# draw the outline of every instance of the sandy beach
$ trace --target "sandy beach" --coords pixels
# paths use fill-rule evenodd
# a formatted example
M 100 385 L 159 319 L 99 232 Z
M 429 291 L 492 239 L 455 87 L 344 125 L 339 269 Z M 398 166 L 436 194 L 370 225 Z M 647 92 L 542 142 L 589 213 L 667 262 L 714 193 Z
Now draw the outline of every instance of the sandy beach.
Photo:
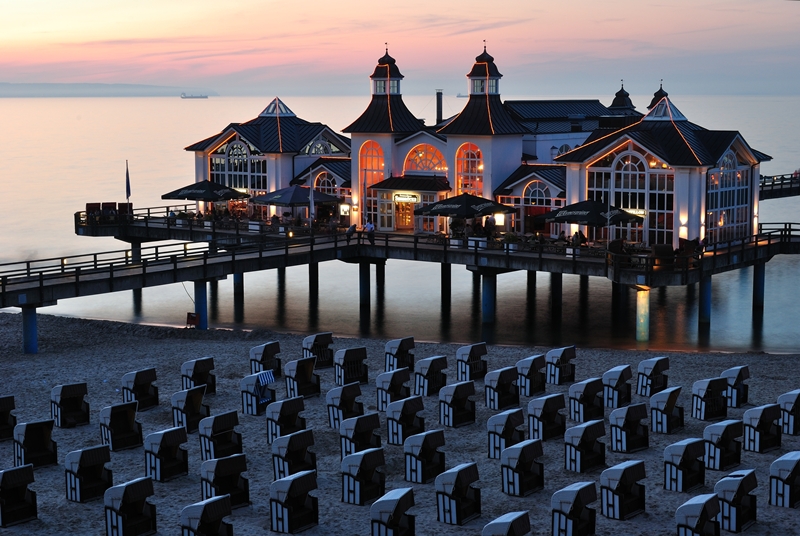
M 241 409 L 239 380 L 249 373 L 249 348 L 267 341 L 280 341 L 283 363 L 300 357 L 303 335 L 258 331 L 201 331 L 39 315 L 39 354 L 23 355 L 20 314 L 0 314 L 0 357 L 3 367 L 3 395 L 15 395 L 17 422 L 50 419 L 50 389 L 57 384 L 87 382 L 91 424 L 73 429 L 54 428 L 53 439 L 57 442 L 59 465 L 36 469 L 33 489 L 38 493 L 39 519 L 6 530 L 8 534 L 33 535 L 70 534 L 105 535 L 102 500 L 80 505 L 65 499 L 63 461 L 67 452 L 100 444 L 98 414 L 103 407 L 121 402 L 121 379 L 124 373 L 153 366 L 157 369 L 161 406 L 138 415 L 145 435 L 173 426 L 168 398 L 180 388 L 180 366 L 184 361 L 211 355 L 216 361 L 217 394 L 205 397 L 212 414 Z M 738 419 L 750 407 L 775 402 L 778 395 L 800 387 L 797 371 L 798 355 L 707 353 L 661 353 L 577 348 L 576 381 L 599 376 L 614 366 L 629 364 L 635 369 L 640 360 L 666 354 L 670 358 L 669 385 L 684 386 L 678 403 L 686 409 L 686 428 L 672 435 L 651 434 L 650 449 L 632 454 L 606 453 L 607 467 L 629 459 L 646 461 L 647 512 L 629 521 L 612 521 L 600 515 L 600 500 L 592 505 L 597 511 L 597 534 L 675 535 L 674 510 L 692 496 L 712 492 L 715 482 L 731 471 L 707 471 L 704 488 L 687 494 L 663 490 L 663 449 L 667 445 L 688 437 L 701 438 L 706 424 L 691 417 L 691 386 L 694 381 L 718 376 L 725 369 L 739 365 L 750 365 L 750 405 L 728 411 L 728 418 Z M 403 447 L 386 444 L 386 414 L 381 414 L 387 490 L 410 486 L 414 488 L 417 535 L 479 535 L 485 524 L 508 511 L 529 510 L 533 534 L 550 534 L 550 497 L 554 492 L 576 481 L 594 481 L 599 484 L 600 469 L 581 474 L 565 471 L 563 440 L 544 441 L 545 489 L 525 498 L 509 497 L 501 492 L 500 461 L 487 458 L 486 420 L 497 411 L 487 410 L 483 400 L 483 381 L 476 381 L 476 424 L 457 429 L 445 428 L 447 467 L 475 460 L 479 468 L 483 515 L 462 527 L 437 522 L 434 486 L 404 482 Z M 320 371 L 322 396 L 305 400 L 307 427 L 314 430 L 318 468 L 319 526 L 303 533 L 310 535 L 369 535 L 369 506 L 342 504 L 338 432 L 328 427 L 324 393 L 335 386 L 333 368 Z M 237 536 L 272 534 L 269 529 L 269 486 L 273 479 L 270 445 L 266 441 L 266 417 L 239 416 L 248 468 L 252 506 L 235 510 L 229 519 Z M 797 533 L 800 511 L 768 505 L 770 462 L 785 453 L 800 450 L 800 436 L 784 436 L 782 448 L 765 454 L 743 452 L 740 468 L 757 470 L 758 521 L 746 534 L 781 535 Z M 199 438 L 196 432 L 189 436 L 189 475 L 164 483 L 154 482 L 159 534 L 179 534 L 180 510 L 201 499 Z M 334 349 L 362 346 L 367 347 L 370 385 L 363 385 L 361 399 L 367 412 L 376 410 L 375 377 L 383 371 L 385 340 L 337 338 L 334 332 Z M 111 453 L 115 485 L 144 475 L 143 448 Z M 518 360 L 551 348 L 489 346 L 488 370 L 514 365 Z M 448 383 L 455 382 L 455 353 L 459 345 L 416 343 L 416 359 L 437 355 L 448 356 Z M 425 397 L 424 415 L 427 430 L 438 429 L 438 397 Z M 11 440 L 0 446 L 0 469 L 13 467 L 13 446 Z M 547 393 L 567 393 L 568 386 L 547 386 Z M 279 400 L 287 395 L 282 381 L 274 383 Z M 523 397 L 520 404 L 527 418 L 528 398 Z M 634 394 L 633 403 L 647 401 Z M 611 430 L 606 420 L 607 446 Z

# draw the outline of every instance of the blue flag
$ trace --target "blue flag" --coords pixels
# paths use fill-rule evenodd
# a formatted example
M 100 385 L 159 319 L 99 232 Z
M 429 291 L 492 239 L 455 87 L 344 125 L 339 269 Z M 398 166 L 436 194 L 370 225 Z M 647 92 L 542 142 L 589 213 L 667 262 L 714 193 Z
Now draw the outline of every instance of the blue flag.
M 129 202 L 129 199 L 131 194 L 131 190 L 129 174 L 128 167 L 128 162 L 126 159 L 126 198 Z

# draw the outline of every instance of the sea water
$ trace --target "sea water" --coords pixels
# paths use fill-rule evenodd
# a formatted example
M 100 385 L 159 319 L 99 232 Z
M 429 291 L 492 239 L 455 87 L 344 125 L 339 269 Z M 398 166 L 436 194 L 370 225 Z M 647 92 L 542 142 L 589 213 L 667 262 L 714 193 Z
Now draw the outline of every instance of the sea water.
M 129 160 L 133 204 L 138 208 L 165 205 L 159 196 L 194 180 L 194 157 L 182 148 L 218 132 L 233 122 L 243 122 L 256 117 L 272 98 L 232 97 L 186 100 L 175 98 L 106 98 L 0 99 L 3 128 L 0 136 L 1 262 L 124 249 L 126 244 L 111 238 L 78 237 L 74 233 L 73 216 L 89 202 L 125 201 L 125 160 Z M 334 261 L 319 265 L 319 299 L 309 296 L 307 267 L 288 268 L 282 278 L 275 270 L 245 274 L 245 309 L 234 312 L 231 279 L 220 281 L 210 290 L 210 326 L 237 329 L 263 328 L 298 332 L 333 331 L 336 336 L 368 336 L 391 338 L 413 335 L 419 340 L 466 342 L 488 341 L 501 344 L 577 345 L 599 347 L 635 347 L 635 293 L 613 298 L 609 280 L 563 275 L 563 305 L 552 307 L 549 273 L 538 273 L 535 286 L 529 287 L 526 273 L 509 273 L 498 276 L 497 323 L 485 326 L 480 320 L 480 288 L 465 267 L 452 267 L 452 299 L 448 308 L 440 302 L 440 266 L 403 261 L 388 261 L 384 288 L 377 288 L 373 271 L 370 308 L 358 307 L 358 266 Z M 800 336 L 796 320 L 800 315 L 800 256 L 777 256 L 767 264 L 764 322 L 752 319 L 752 268 L 713 276 L 712 324 L 708 331 L 698 330 L 698 289 L 690 286 L 652 290 L 649 349 L 800 352 Z M 800 153 L 793 135 L 800 118 L 800 97 L 683 96 L 672 95 L 673 103 L 693 122 L 714 130 L 738 130 L 751 146 L 774 157 L 761 167 L 764 174 L 788 173 L 800 167 Z M 144 289 L 138 304 L 130 291 L 61 301 L 40 309 L 41 313 L 154 324 L 183 325 L 186 312 L 194 310 L 192 283 Z M 338 132 L 360 115 L 370 97 L 285 97 L 281 98 L 300 118 L 325 123 Z M 760 222 L 799 221 L 800 197 L 761 202 Z M 404 97 L 412 113 L 432 123 L 436 115 L 434 95 Z M 445 96 L 444 116 L 457 114 L 466 101 Z M 640 110 L 650 101 L 648 96 L 633 96 Z M 607 105 L 611 98 L 598 96 Z

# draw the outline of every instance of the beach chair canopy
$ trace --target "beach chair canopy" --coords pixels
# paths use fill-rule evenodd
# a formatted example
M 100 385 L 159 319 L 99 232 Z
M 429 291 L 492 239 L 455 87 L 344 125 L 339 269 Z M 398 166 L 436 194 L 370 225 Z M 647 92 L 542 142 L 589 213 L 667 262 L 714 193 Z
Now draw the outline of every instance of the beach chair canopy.
M 605 470 L 601 473 L 600 480 L 601 487 L 605 487 L 615 491 L 621 487 L 626 487 L 633 483 L 646 478 L 646 474 L 644 461 L 640 460 L 629 460 L 616 465 Z
M 749 366 L 747 365 L 729 368 L 719 375 L 727 380 L 728 385 L 733 386 L 741 383 L 750 378 Z
M 314 436 L 311 428 L 275 438 L 271 446 L 271 451 L 273 455 L 277 455 L 281 457 L 286 457 L 289 452 L 305 449 L 315 444 Z
M 332 405 L 338 408 L 343 400 L 353 400 L 362 394 L 359 382 L 354 382 L 340 387 L 334 387 L 326 393 L 326 401 L 327 405 Z
M 490 387 L 495 388 L 499 385 L 505 385 L 510 384 L 516 380 L 517 380 L 518 374 L 516 367 L 506 367 L 504 368 L 498 369 L 488 372 L 485 376 L 484 381 L 485 385 Z
M 640 403 L 616 409 L 611 412 L 609 416 L 609 424 L 622 428 L 626 422 L 630 422 L 637 423 L 648 417 L 647 410 L 647 405 L 644 403 Z
M 142 385 L 151 383 L 157 380 L 155 367 L 136 371 L 133 371 L 125 374 L 122 379 L 122 386 L 132 390 L 137 385 Z
M 565 364 L 576 357 L 575 346 L 569 346 L 567 347 L 559 348 L 548 351 L 545 358 L 547 363 L 560 364 Z
M 142 477 L 131 481 L 108 488 L 104 493 L 104 505 L 118 512 L 122 504 L 141 500 L 151 496 L 154 494 L 153 482 L 151 477 Z
M 739 420 L 726 420 L 711 424 L 705 427 L 703 434 L 703 438 L 713 444 L 719 444 L 720 441 L 728 441 L 743 435 L 743 423 Z
M 376 379 L 376 387 L 383 389 L 388 391 L 391 387 L 401 385 L 410 380 L 410 372 L 408 368 L 405 367 L 399 368 L 392 371 L 384 372 L 378 375 Z
M 507 466 L 515 469 L 520 463 L 528 463 L 544 455 L 543 451 L 541 439 L 526 440 L 503 449 L 501 453 L 501 466 Z
M 781 419 L 781 407 L 777 404 L 767 404 L 746 410 L 743 415 L 743 420 L 744 424 L 754 427 L 758 427 L 764 424 L 772 423 Z
M 570 485 L 555 492 L 551 498 L 551 506 L 552 510 L 570 514 L 574 511 L 577 513 L 589 504 L 597 500 L 597 492 L 595 482 L 578 482 Z
M 355 347 L 353 348 L 341 349 L 335 352 L 333 359 L 335 364 L 338 364 L 343 367 L 346 361 L 364 361 L 367 357 L 367 351 L 366 347 Z
M 676 509 L 675 517 L 677 524 L 693 528 L 701 528 L 699 525 L 705 521 L 714 519 L 719 512 L 719 500 L 717 494 L 705 494 L 691 498 Z
M 340 424 L 340 435 L 352 439 L 358 434 L 373 430 L 380 428 L 380 419 L 379 414 L 376 412 L 343 420 Z
M 603 419 L 598 419 L 577 425 L 566 429 L 564 437 L 565 443 L 577 446 L 584 441 L 593 441 L 604 436 L 605 434 L 605 427 Z
M 387 524 L 393 521 L 397 521 L 407 510 L 415 505 L 414 499 L 413 488 L 407 487 L 392 490 L 388 492 L 373 503 L 370 507 L 370 518 Z
M 444 431 L 440 429 L 423 432 L 410 436 L 404 440 L 404 452 L 418 456 L 420 455 L 422 450 L 434 450 L 445 445 L 445 440 Z
M 51 389 L 51 401 L 58 403 L 60 403 L 63 398 L 71 398 L 84 397 L 87 393 L 87 383 L 76 383 L 72 384 L 57 385 Z
M 692 390 L 692 394 L 702 398 L 709 394 L 713 396 L 718 395 L 725 392 L 728 384 L 725 378 L 717 377 L 719 378 L 714 378 L 699 380 L 693 383 Z
M 698 438 L 688 438 L 666 446 L 664 452 L 664 460 L 675 465 L 681 465 L 684 460 L 697 459 L 703 456 L 705 452 L 705 441 Z
M 28 464 L 21 466 L 7 469 L 0 471 L 0 490 L 6 491 L 7 490 L 24 486 L 34 482 L 34 473 L 32 464 Z
M 528 404 L 528 411 L 530 415 L 540 417 L 544 414 L 550 414 L 566 407 L 563 393 L 548 395 L 530 400 Z
M 111 461 L 110 448 L 108 445 L 99 445 L 69 452 L 65 457 L 64 467 L 73 472 L 77 472 L 79 468 L 83 467 L 94 466 L 107 463 Z
M 664 371 L 669 370 L 669 357 L 656 357 L 646 360 L 640 361 L 637 367 L 637 372 L 649 376 L 656 374 L 663 374 Z
M 310 377 L 313 373 L 316 360 L 316 357 L 308 357 L 288 362 L 284 367 L 284 372 L 286 376 L 294 378 L 297 377 L 298 372 L 302 372 L 303 377 Z
M 181 512 L 180 516 L 181 526 L 197 529 L 201 522 L 207 523 L 219 520 L 231 514 L 231 506 L 230 495 L 227 494 L 214 497 L 205 500 L 185 507 Z
M 206 385 L 202 384 L 193 388 L 176 392 L 171 396 L 171 403 L 172 407 L 181 408 L 199 408 L 202 404 L 202 400 L 205 394 L 206 389 Z
M 800 398 L 800 389 L 797 389 L 783 394 L 778 397 L 777 401 L 781 408 L 786 411 L 792 412 L 795 406 Z
M 354 476 L 358 476 L 362 469 L 372 469 L 386 464 L 385 459 L 384 450 L 382 447 L 366 449 L 346 456 L 342 459 L 340 466 L 342 473 Z
M 485 342 L 483 342 L 461 347 L 456 350 L 456 361 L 472 361 L 479 360 L 481 356 L 487 355 L 488 351 Z
M 516 363 L 516 368 L 519 374 L 527 376 L 531 370 L 539 371 L 546 366 L 544 353 L 524 358 Z
M 569 397 L 574 399 L 587 398 L 590 400 L 600 392 L 603 390 L 603 384 L 601 378 L 590 378 L 579 382 L 577 382 L 569 386 Z
M 266 409 L 267 418 L 275 421 L 279 420 L 281 416 L 290 415 L 295 415 L 304 410 L 304 397 L 299 396 L 274 402 L 268 405 Z
M 241 473 L 247 471 L 247 462 L 245 454 L 241 453 L 221 458 L 216 458 L 202 462 L 200 470 L 201 478 L 214 482 L 217 477 L 223 477 Z
M 250 349 L 250 360 L 260 360 L 274 357 L 281 352 L 279 341 L 272 341 L 256 346 Z
M 385 352 L 390 354 L 395 355 L 401 352 L 408 352 L 415 348 L 415 344 L 414 337 L 406 337 L 404 338 L 391 340 L 386 343 L 385 348 Z
M 111 423 L 112 415 L 126 414 L 128 420 L 132 421 L 135 420 L 136 413 L 138 409 L 138 401 L 132 401 L 130 402 L 116 404 L 102 408 L 99 415 L 99 421 L 101 424 L 110 425 Z
M 152 433 L 146 436 L 144 442 L 144 447 L 145 451 L 158 453 L 162 445 L 165 446 L 173 446 L 182 444 L 188 441 L 186 427 L 180 426 Z
M 473 462 L 458 465 L 436 476 L 435 483 L 435 490 L 453 496 L 455 491 L 464 492 L 473 483 L 479 480 L 477 463 Z
M 632 370 L 630 365 L 621 365 L 612 368 L 605 372 L 602 377 L 602 384 L 605 386 L 609 386 L 613 388 L 617 388 L 632 378 Z
M 200 435 L 208 437 L 222 431 L 231 430 L 239 424 L 238 412 L 233 410 L 228 412 L 222 413 L 204 418 L 199 421 L 198 428 Z
M 513 408 L 491 416 L 487 421 L 487 427 L 488 431 L 501 434 L 508 429 L 514 429 L 524 424 L 524 418 L 522 408 Z
M 722 499 L 732 503 L 737 501 L 757 488 L 757 480 L 755 470 L 750 470 L 740 470 L 732 473 L 720 479 L 714 486 L 714 492 Z
M 474 383 L 473 381 L 467 381 L 446 385 L 442 387 L 439 393 L 439 399 L 450 405 L 455 400 L 463 400 L 475 394 Z
M 283 503 L 289 498 L 304 495 L 313 490 L 317 489 L 316 470 L 307 470 L 293 474 L 281 479 L 273 481 L 270 486 L 270 498 Z
M 304 338 L 302 342 L 302 348 L 310 350 L 315 346 L 329 346 L 333 344 L 332 336 L 332 332 L 322 332 L 316 334 L 310 335 Z
M 786 480 L 793 475 L 797 476 L 800 468 L 800 451 L 794 451 L 788 453 L 773 461 L 770 467 L 770 475 L 780 478 L 782 480 Z
M 37 430 L 41 430 L 41 433 L 47 441 L 51 436 L 55 421 L 51 419 L 49 420 L 37 421 L 17 424 L 14 428 L 13 433 L 14 441 L 24 445 L 26 435 L 29 430 L 33 436 Z
M 424 376 L 431 372 L 437 372 L 447 368 L 447 361 L 446 356 L 434 356 L 422 359 L 417 362 L 415 366 L 416 372 Z
M 205 373 L 213 370 L 215 366 L 213 357 L 203 357 L 197 359 L 186 361 L 181 366 L 181 375 L 192 377 L 195 373 Z
M 528 534 L 531 529 L 530 520 L 528 511 L 520 511 L 506 513 L 485 525 L 480 536 L 522 536 Z
M 676 404 L 682 388 L 683 387 L 677 386 L 675 387 L 668 388 L 655 394 L 650 397 L 650 407 L 666 413 L 670 413 Z
M 387 418 L 398 420 L 404 415 L 414 415 L 424 410 L 424 404 L 422 396 L 411 396 L 411 397 L 389 403 L 386 408 L 386 412 Z

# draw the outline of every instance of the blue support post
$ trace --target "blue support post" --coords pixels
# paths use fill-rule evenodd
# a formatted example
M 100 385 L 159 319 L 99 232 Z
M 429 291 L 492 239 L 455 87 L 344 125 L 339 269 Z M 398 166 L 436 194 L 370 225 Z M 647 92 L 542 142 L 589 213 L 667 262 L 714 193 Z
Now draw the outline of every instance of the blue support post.
M 25 354 L 38 354 L 38 333 L 36 307 L 31 305 L 24 305 L 21 307 L 22 311 L 23 349 Z
M 759 315 L 763 314 L 765 297 L 765 272 L 766 262 L 757 262 L 753 267 L 753 302 L 752 306 L 754 315 Z
M 207 292 L 207 282 L 204 280 L 196 280 L 194 284 L 195 312 L 198 316 L 198 324 L 195 329 L 204 330 L 208 330 L 208 315 Z
M 711 316 L 712 283 L 712 275 L 703 275 L 700 280 L 699 299 L 699 309 L 698 320 L 700 324 L 710 324 Z
M 485 323 L 491 323 L 495 322 L 496 314 L 497 288 L 497 274 L 492 272 L 482 272 L 482 321 Z
M 359 303 L 362 305 L 370 305 L 370 263 L 362 260 L 359 264 Z

